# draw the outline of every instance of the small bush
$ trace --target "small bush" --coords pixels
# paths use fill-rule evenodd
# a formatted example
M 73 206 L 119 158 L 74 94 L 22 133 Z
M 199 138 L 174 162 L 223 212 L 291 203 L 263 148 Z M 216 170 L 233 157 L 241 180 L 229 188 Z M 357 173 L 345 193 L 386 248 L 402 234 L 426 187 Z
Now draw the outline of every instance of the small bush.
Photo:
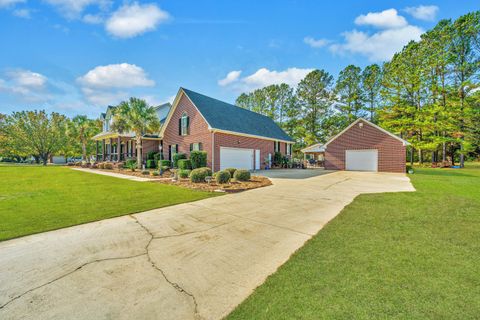
M 168 166 L 161 166 L 161 170 L 163 171 L 167 171 L 171 168 Z
M 99 169 L 104 169 L 105 167 L 104 168 L 105 163 L 99 163 L 98 166 Z
M 152 159 L 150 159 L 146 161 L 146 167 L 148 168 L 152 168 L 152 169 L 156 168 L 156 161 Z
M 190 176 L 190 181 L 196 183 L 205 182 L 205 178 L 212 175 L 212 173 L 211 169 L 206 167 L 201 167 L 203 168 L 198 168 L 191 171 Z
M 274 154 L 273 161 L 273 165 L 276 166 L 280 166 L 282 163 L 282 159 L 283 157 L 281 153 L 279 152 L 275 152 Z
M 119 169 L 123 169 L 125 166 L 124 162 L 118 162 L 116 165 L 117 168 Z
M 136 164 L 136 160 L 132 159 L 130 159 L 125 162 L 125 167 L 129 167 L 133 164 L 137 165 Z
M 227 168 L 224 170 L 229 172 L 231 177 L 233 177 L 235 172 L 237 169 L 235 168 Z
M 178 176 L 183 179 L 188 178 L 191 172 L 191 170 L 187 169 L 180 169 L 178 172 Z
M 230 172 L 226 170 L 222 171 L 220 171 L 215 174 L 215 178 L 216 182 L 220 184 L 224 184 L 229 182 L 231 178 Z
M 142 173 L 144 175 L 149 175 L 150 173 L 150 171 L 148 170 L 142 170 L 141 174 Z
M 192 168 L 191 161 L 187 159 L 179 159 L 177 164 L 179 169 L 186 170 L 191 170 Z
M 410 173 L 408 172 L 413 169 L 411 165 L 406 165 L 406 173 Z
M 183 159 L 187 159 L 187 158 L 186 154 L 182 153 L 175 153 L 173 156 L 173 164 L 172 164 L 174 168 L 177 168 L 178 166 L 178 160 Z
M 234 174 L 234 179 L 238 181 L 249 181 L 251 177 L 251 175 L 249 171 L 247 170 L 242 170 L 238 169 L 240 170 L 236 170 Z
M 159 176 L 160 175 L 159 171 L 151 171 L 150 174 L 152 176 Z
M 190 153 L 190 157 L 192 168 L 195 169 L 203 167 L 206 167 L 207 163 L 207 153 L 204 151 L 193 151 Z
M 104 163 L 104 169 L 112 170 L 114 168 L 113 163 L 106 162 L 108 163 Z
M 91 165 L 92 170 L 93 169 L 97 169 L 98 168 L 98 164 L 94 163 Z
M 171 162 L 168 160 L 159 160 L 159 167 L 163 167 L 165 166 L 169 167 L 171 166 Z
M 149 151 L 147 154 L 147 160 L 153 160 L 155 159 L 155 155 L 158 153 L 154 151 Z
M 76 164 L 72 162 L 68 162 L 67 165 L 68 166 L 73 166 Z M 6 162 L 8 161 L 3 161 Z
M 154 159 L 157 163 L 160 159 L 161 161 L 162 154 L 158 152 L 154 154 Z

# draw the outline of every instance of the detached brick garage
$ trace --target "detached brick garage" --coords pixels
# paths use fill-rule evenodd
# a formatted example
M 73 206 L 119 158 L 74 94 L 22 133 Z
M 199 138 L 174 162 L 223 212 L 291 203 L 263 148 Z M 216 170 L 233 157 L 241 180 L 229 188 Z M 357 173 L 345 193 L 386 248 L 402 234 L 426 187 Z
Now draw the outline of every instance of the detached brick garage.
M 406 163 L 406 147 L 409 143 L 399 137 L 364 119 L 358 119 L 337 135 L 331 139 L 323 146 L 325 154 L 325 169 L 334 170 L 348 170 L 369 171 L 388 172 L 405 173 Z

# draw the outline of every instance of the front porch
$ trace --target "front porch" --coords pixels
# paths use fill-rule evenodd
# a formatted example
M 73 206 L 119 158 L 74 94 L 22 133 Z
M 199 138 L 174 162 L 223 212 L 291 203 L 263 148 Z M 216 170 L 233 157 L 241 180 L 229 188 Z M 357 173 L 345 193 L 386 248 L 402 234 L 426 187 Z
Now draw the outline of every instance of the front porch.
M 305 167 L 310 168 L 323 168 L 324 166 L 324 161 L 325 149 L 323 145 L 321 144 L 317 144 L 303 149 L 301 151 L 304 155 L 304 163 Z
M 92 138 L 96 141 L 96 161 L 99 162 L 105 161 L 112 162 L 121 162 L 132 159 L 136 159 L 137 155 L 137 149 L 135 136 L 131 134 L 121 134 L 110 132 L 103 132 Z M 149 151 L 161 152 L 161 140 L 159 137 L 150 135 L 142 137 L 141 144 L 142 162 L 146 162 L 147 155 Z

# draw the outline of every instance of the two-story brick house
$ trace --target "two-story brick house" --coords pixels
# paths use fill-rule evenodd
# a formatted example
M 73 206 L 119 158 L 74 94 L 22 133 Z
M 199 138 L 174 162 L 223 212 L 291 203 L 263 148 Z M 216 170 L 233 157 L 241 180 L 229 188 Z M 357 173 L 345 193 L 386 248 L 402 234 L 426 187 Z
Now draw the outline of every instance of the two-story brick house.
M 159 151 L 165 159 L 171 159 L 175 153 L 184 153 L 188 155 L 192 150 L 202 150 L 207 152 L 207 165 L 216 171 L 230 167 L 252 170 L 262 169 L 273 160 L 274 153 L 279 152 L 287 156 L 291 156 L 293 140 L 271 119 L 259 114 L 186 89 L 180 88 L 174 101 L 166 117 L 158 135 L 146 136 L 142 143 L 142 152 L 144 156 L 151 150 Z M 133 149 L 126 148 L 132 151 L 131 155 L 135 156 L 135 148 L 133 144 Z M 97 135 L 97 139 L 107 136 L 102 134 Z M 132 141 L 133 137 L 120 137 Z

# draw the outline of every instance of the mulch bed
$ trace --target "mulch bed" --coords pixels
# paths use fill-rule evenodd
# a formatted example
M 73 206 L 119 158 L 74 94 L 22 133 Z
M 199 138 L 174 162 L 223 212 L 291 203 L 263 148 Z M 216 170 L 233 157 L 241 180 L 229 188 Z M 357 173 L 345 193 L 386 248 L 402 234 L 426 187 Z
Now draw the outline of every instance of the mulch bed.
M 173 174 L 170 170 L 166 171 L 160 176 L 155 176 L 142 174 L 141 170 L 132 171 L 128 169 L 120 169 L 116 168 L 112 169 L 103 169 L 95 168 L 94 170 L 109 172 L 139 177 L 152 179 L 153 182 L 157 182 L 165 184 L 175 185 L 192 189 L 214 192 L 226 192 L 230 193 L 239 192 L 271 185 L 272 183 L 268 178 L 259 176 L 252 176 L 250 181 L 232 181 L 226 184 L 217 184 L 215 180 L 213 180 L 209 183 L 193 183 L 188 179 L 180 179 L 177 181 L 172 181 Z
M 173 181 L 169 179 L 155 181 L 161 183 L 175 185 L 188 188 L 206 191 L 215 192 L 223 192 L 232 193 L 244 191 L 248 190 L 268 186 L 273 184 L 268 178 L 259 176 L 252 176 L 250 181 L 232 181 L 226 184 L 218 184 L 214 181 L 207 183 L 193 183 L 188 179 L 180 179 L 177 181 Z

